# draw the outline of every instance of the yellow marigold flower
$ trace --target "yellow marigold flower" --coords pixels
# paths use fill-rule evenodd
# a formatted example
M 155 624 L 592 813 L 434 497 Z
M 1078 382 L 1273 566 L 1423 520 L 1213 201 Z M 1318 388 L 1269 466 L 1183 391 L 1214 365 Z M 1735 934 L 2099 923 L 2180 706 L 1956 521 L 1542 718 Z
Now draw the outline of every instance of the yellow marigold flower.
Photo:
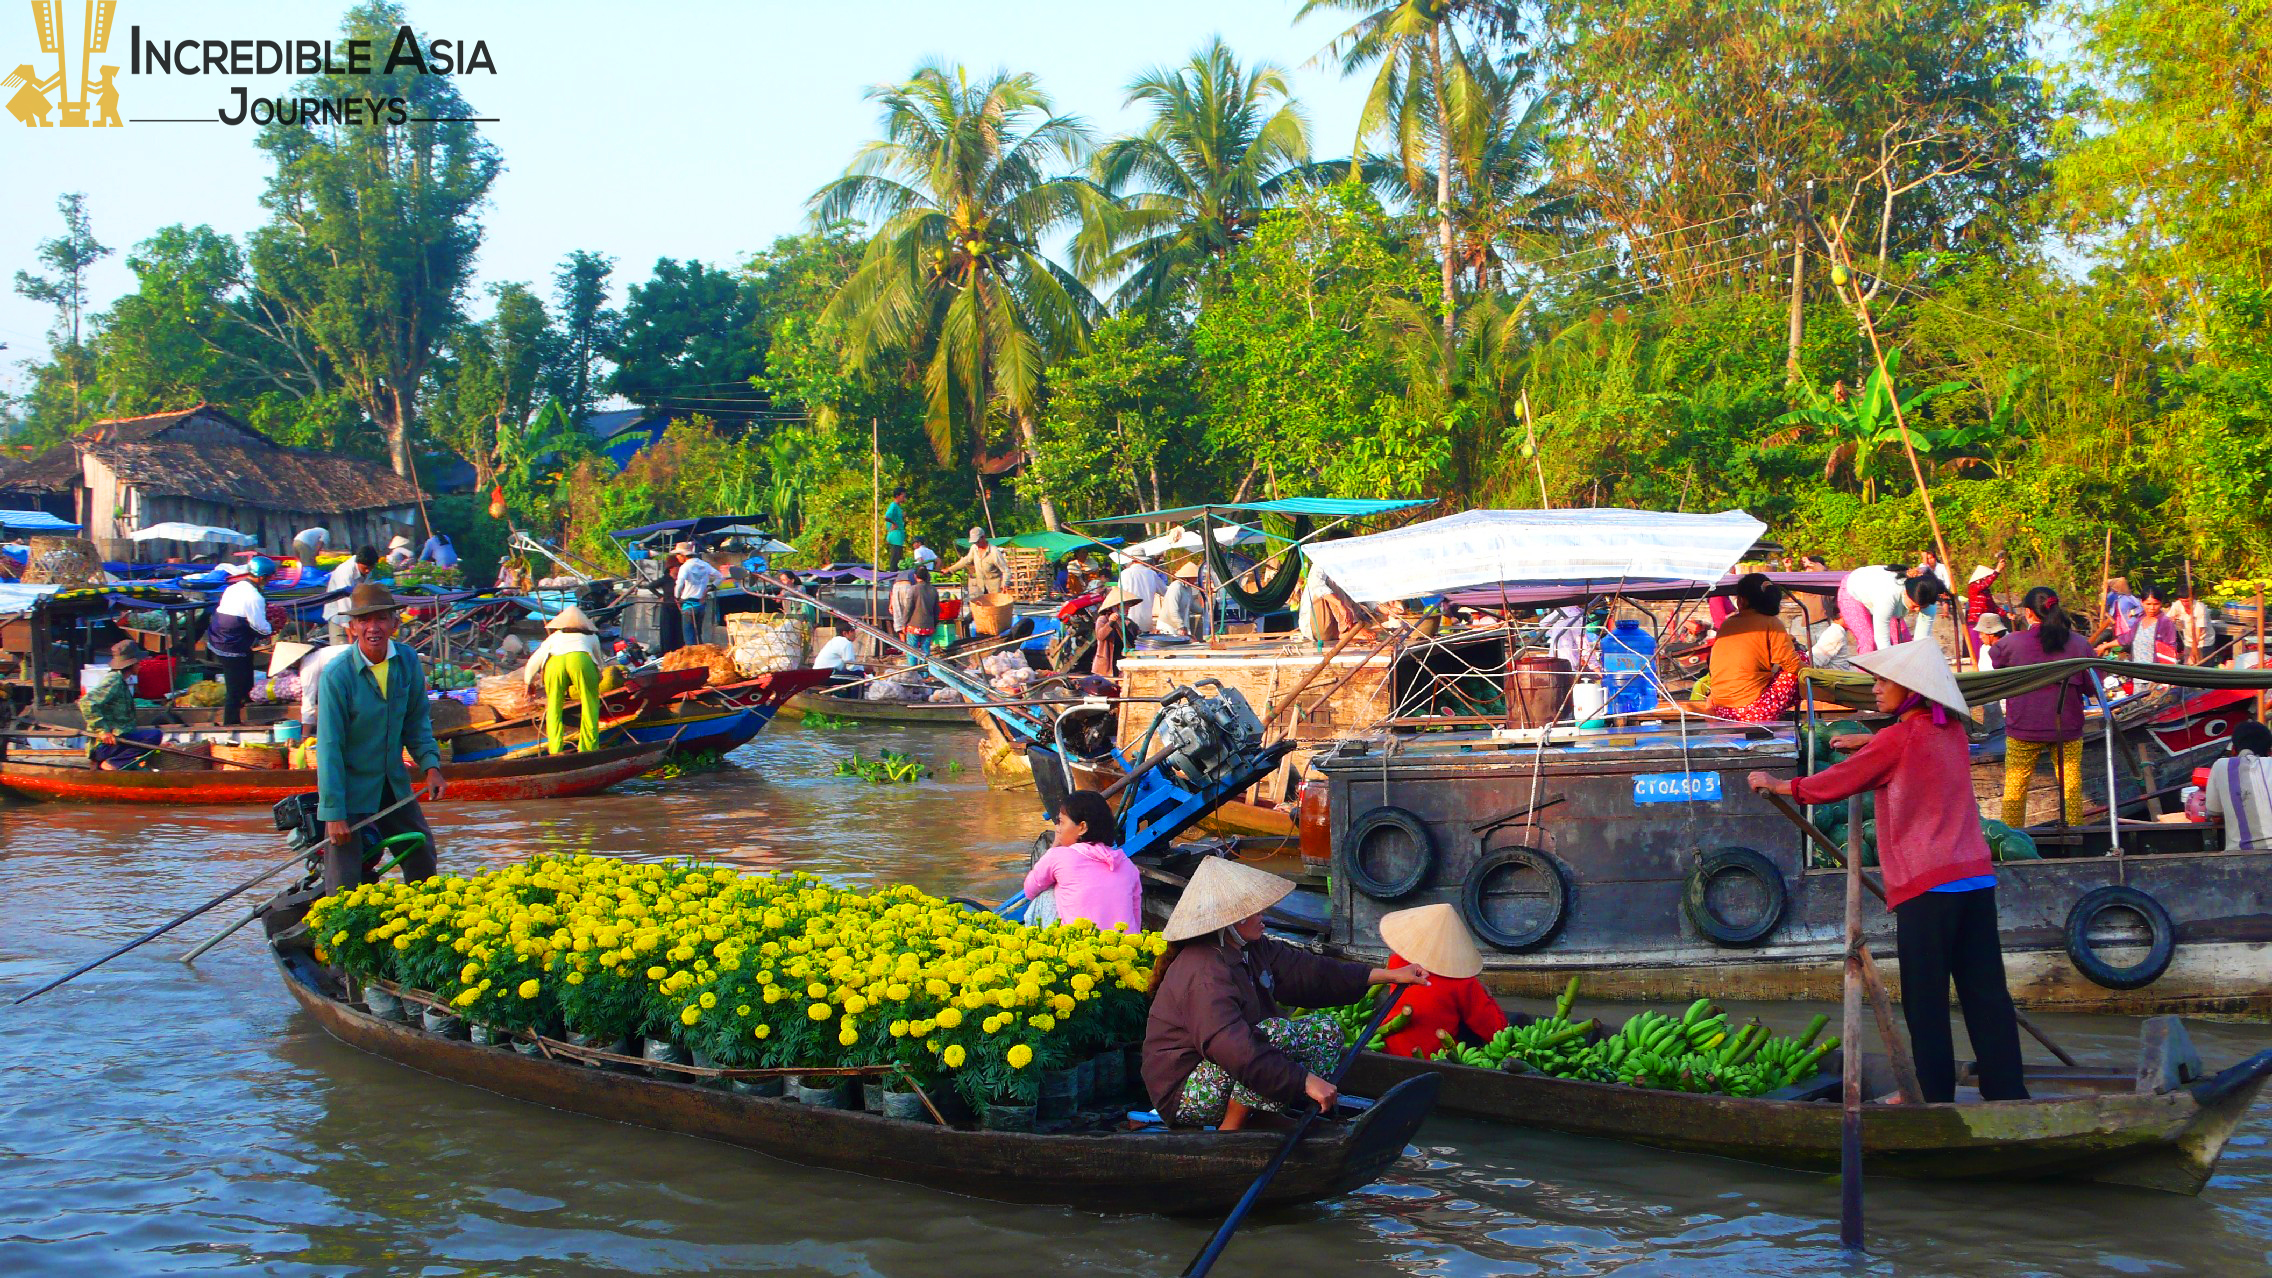
M 949 1068 L 960 1068 L 963 1064 L 966 1056 L 965 1049 L 959 1044 L 947 1046 L 942 1055 L 942 1059 Z
M 701 1014 L 701 1008 L 694 1005 L 689 1005 L 682 1009 L 679 1018 L 684 1025 L 691 1027 L 699 1022 Z
M 808 1015 L 811 1020 L 818 1021 L 825 1021 L 831 1017 L 831 1009 L 827 1003 L 815 1002 L 808 1007 Z
M 838 1036 L 838 1042 L 843 1046 L 848 1048 L 856 1045 L 858 1041 L 858 1033 L 848 1022 Z
M 747 1003 L 739 1005 L 736 1010 L 737 1017 L 746 1018 L 752 1014 L 752 1007 Z
M 710 991 L 705 991 L 700 994 L 698 1001 L 701 1007 L 706 1010 L 715 1008 L 717 1001 L 715 994 Z
M 584 981 L 584 974 L 580 971 L 570 971 L 566 978 L 567 983 L 571 985 L 581 985 Z
M 1022 1069 L 1032 1061 L 1034 1053 L 1030 1046 L 1020 1043 L 1011 1047 L 1006 1057 L 1007 1063 L 1014 1069 Z
M 859 995 L 853 994 L 847 996 L 844 1000 L 844 1006 L 846 1013 L 856 1015 L 867 1010 L 867 1001 Z
M 752 1034 L 754 1039 L 762 1040 L 770 1036 L 770 1025 L 761 1023 L 753 1027 Z
M 829 991 L 826 985 L 816 981 L 809 984 L 806 991 L 809 998 L 816 1000 L 822 1000 L 829 997 Z
M 909 1022 L 905 1020 L 896 1020 L 889 1025 L 889 1032 L 894 1037 L 905 1037 L 909 1031 Z
M 660 966 L 650 966 L 646 971 L 646 978 L 651 981 L 663 981 L 668 975 L 668 970 Z
M 952 1029 L 959 1027 L 964 1019 L 962 1011 L 955 1007 L 950 1006 L 941 1010 L 935 1019 L 941 1028 Z
M 523 1000 L 536 998 L 540 990 L 540 983 L 537 979 L 531 978 L 522 982 L 518 988 L 518 994 Z

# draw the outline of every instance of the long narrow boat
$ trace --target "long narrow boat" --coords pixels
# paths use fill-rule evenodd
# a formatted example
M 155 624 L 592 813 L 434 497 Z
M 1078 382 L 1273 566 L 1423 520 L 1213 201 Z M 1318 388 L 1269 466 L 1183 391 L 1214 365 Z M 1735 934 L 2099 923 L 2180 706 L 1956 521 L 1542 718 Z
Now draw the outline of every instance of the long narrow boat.
M 823 670 L 789 670 L 722 685 L 668 689 L 668 695 L 657 695 L 624 732 L 634 742 L 667 744 L 674 755 L 731 751 L 757 737 L 791 698 L 827 677 Z M 465 762 L 495 759 L 544 740 L 542 714 L 472 726 L 449 735 L 454 758 Z
M 317 789 L 317 773 L 311 769 L 218 769 L 207 771 L 99 771 L 86 766 L 8 761 L 0 764 L 0 788 L 33 799 L 120 804 L 199 805 L 264 805 Z M 489 802 L 567 798 L 597 793 L 639 776 L 660 764 L 668 753 L 659 745 L 634 745 L 584 754 L 575 753 L 466 764 L 453 762 L 443 767 L 446 786 L 442 802 Z
M 831 718 L 868 722 L 962 725 L 970 722 L 970 708 L 962 702 L 942 702 L 883 700 L 865 700 L 856 695 L 842 696 L 824 689 L 814 688 L 799 693 L 788 700 L 782 711 L 784 717 L 801 718 L 808 714 L 822 714 Z
M 2023 1101 L 1864 1105 L 1862 1129 L 1864 1165 L 1870 1172 L 1939 1179 L 2076 1179 L 2197 1195 L 2272 1070 L 2270 1049 L 2212 1075 L 2186 1080 L 2091 1069 L 2029 1066 L 2027 1082 L 2034 1099 Z M 1345 1080 L 1355 1090 L 1386 1088 L 1427 1076 L 1442 1079 L 1441 1111 L 1529 1127 L 1806 1170 L 1836 1170 L 1840 1162 L 1841 1112 L 1834 1055 L 1817 1085 L 1790 1099 L 1738 1098 L 1521 1074 L 1365 1052 Z M 1892 1092 L 1891 1066 L 1872 1057 L 1865 1062 L 1866 1095 Z
M 298 951 L 278 950 L 277 961 L 286 986 L 302 1010 L 342 1043 L 432 1075 L 533 1104 L 747 1148 L 788 1162 L 897 1180 L 970 1196 L 1116 1213 L 1220 1214 L 1234 1204 L 1283 1143 L 1283 1134 L 1261 1129 L 1233 1133 L 1107 1130 L 1059 1134 L 995 1132 L 882 1117 L 605 1070 L 446 1038 L 378 1017 L 348 1001 L 334 974 Z M 1430 1108 L 1439 1082 L 1425 1077 L 1398 1084 L 1352 1121 L 1320 1124 L 1294 1151 L 1261 1200 L 1264 1205 L 1300 1204 L 1347 1193 L 1376 1179 L 1398 1160 Z

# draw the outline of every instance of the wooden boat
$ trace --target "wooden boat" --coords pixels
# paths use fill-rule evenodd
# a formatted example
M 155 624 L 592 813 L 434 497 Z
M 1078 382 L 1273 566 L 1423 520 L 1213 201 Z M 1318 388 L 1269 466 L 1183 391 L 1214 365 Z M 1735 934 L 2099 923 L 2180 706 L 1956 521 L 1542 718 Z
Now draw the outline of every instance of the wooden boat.
M 413 1069 L 529 1103 L 747 1148 L 791 1163 L 882 1177 L 970 1196 L 1116 1213 L 1220 1214 L 1232 1207 L 1284 1141 L 1282 1134 L 1264 1129 L 1232 1133 L 1106 1130 L 1059 1134 L 997 1132 L 906 1121 L 616 1072 L 445 1038 L 376 1016 L 347 1001 L 335 975 L 298 951 L 279 950 L 276 958 L 286 986 L 300 1007 L 338 1041 Z M 1347 1193 L 1376 1179 L 1397 1160 L 1425 1117 L 1440 1083 L 1421 1077 L 1396 1085 L 1354 1120 L 1321 1124 L 1298 1146 L 1260 1201 L 1267 1205 L 1300 1204 Z
M 0 788 L 33 799 L 82 802 L 166 805 L 264 805 L 317 789 L 317 773 L 311 769 L 218 769 L 207 771 L 99 771 L 84 764 L 68 765 L 9 761 L 0 763 Z M 444 766 L 444 803 L 498 802 L 566 798 L 593 794 L 642 775 L 662 762 L 667 752 L 660 746 L 636 745 L 584 754 L 574 753 L 478 763 L 451 763 Z
M 2272 1049 L 2211 1075 L 2182 1081 L 2143 1067 L 2136 1074 L 2086 1068 L 2028 1067 L 2029 1101 L 1865 1105 L 1862 1126 L 1864 1165 L 1869 1172 L 1938 1179 L 2076 1179 L 2197 1195 L 2212 1173 L 2225 1145 L 2272 1073 Z M 1352 1069 L 1346 1084 L 1356 1090 L 1385 1088 L 1430 1075 L 1443 1080 L 1439 1110 L 1493 1121 L 1812 1171 L 1836 1171 L 1840 1160 L 1841 1111 L 1835 1053 L 1814 1085 L 1801 1084 L 1796 1097 L 1744 1099 L 1512 1073 L 1366 1052 Z M 1872 1057 L 1865 1061 L 1865 1093 L 1876 1097 L 1895 1090 L 1889 1064 Z
M 832 718 L 866 722 L 961 725 L 969 722 L 970 709 L 962 702 L 918 702 L 887 700 L 865 700 L 856 695 L 841 695 L 823 688 L 811 688 L 790 697 L 780 710 L 783 718 L 801 719 L 807 714 L 823 714 Z
M 698 670 L 671 673 L 698 677 L 649 694 L 644 711 L 622 730 L 635 743 L 667 744 L 674 755 L 731 751 L 755 738 L 771 722 L 785 701 L 827 676 L 820 670 L 791 670 L 721 685 L 703 686 Z M 545 740 L 542 713 L 473 726 L 448 734 L 454 758 L 466 761 L 497 759 Z M 612 693 L 605 706 L 611 714 L 624 713 L 637 702 L 616 702 Z

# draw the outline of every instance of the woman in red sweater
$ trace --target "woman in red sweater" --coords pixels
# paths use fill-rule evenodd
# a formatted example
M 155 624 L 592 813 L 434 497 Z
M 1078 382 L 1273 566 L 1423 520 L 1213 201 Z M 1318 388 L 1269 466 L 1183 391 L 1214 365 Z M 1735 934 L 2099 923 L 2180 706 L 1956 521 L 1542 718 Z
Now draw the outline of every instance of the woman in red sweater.
M 1382 916 L 1379 925 L 1383 941 L 1393 950 L 1387 966 L 1392 969 L 1412 965 L 1426 973 L 1425 983 L 1404 986 L 1389 1019 L 1408 1011 L 1407 1023 L 1385 1038 L 1385 1050 L 1391 1054 L 1418 1057 L 1432 1054 L 1445 1045 L 1438 1031 L 1456 1040 L 1480 1046 L 1510 1022 L 1477 977 L 1483 965 L 1480 954 L 1452 904 L 1442 903 L 1393 912 Z
M 1752 771 L 1750 786 L 1810 804 L 1836 802 L 1866 790 L 1882 790 L 1877 803 L 1878 847 L 1888 906 L 1895 912 L 1902 1001 L 1925 1102 L 1954 1100 L 1955 1068 L 1948 1005 L 1952 977 L 1977 1059 L 1980 1095 L 1986 1100 L 2026 1099 L 2016 1021 L 2001 958 L 1994 893 L 1995 877 L 1971 783 L 1963 696 L 1937 644 L 1929 637 L 1860 656 L 1855 664 L 1874 675 L 1877 708 L 1897 719 L 1872 736 L 1836 738 L 1834 748 L 1855 750 L 1848 759 L 1812 776 L 1789 781 Z

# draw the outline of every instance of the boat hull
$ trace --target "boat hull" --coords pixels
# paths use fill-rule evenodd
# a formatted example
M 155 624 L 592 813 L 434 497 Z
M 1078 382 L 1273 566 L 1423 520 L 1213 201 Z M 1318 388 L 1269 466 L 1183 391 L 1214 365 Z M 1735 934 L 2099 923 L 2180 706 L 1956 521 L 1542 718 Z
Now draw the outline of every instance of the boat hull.
M 52 801 L 179 806 L 229 806 L 266 805 L 317 789 L 317 773 L 311 769 L 217 769 L 209 771 L 99 771 L 88 768 L 12 762 L 0 764 L 0 787 L 23 797 Z M 577 797 L 597 793 L 641 775 L 661 762 L 665 752 L 649 745 L 586 753 L 468 765 L 453 762 L 442 768 L 446 785 L 442 803 L 503 802 Z
M 809 689 L 789 698 L 782 707 L 782 717 L 800 719 L 808 714 L 819 713 L 835 719 L 876 722 L 958 725 L 967 723 L 970 710 L 962 703 L 872 701 L 851 697 L 840 697 L 820 689 Z
M 725 753 L 750 742 L 771 723 L 785 701 L 827 676 L 821 671 L 795 670 L 683 693 L 648 708 L 624 729 L 633 742 L 667 744 L 673 756 L 709 752 Z M 503 758 L 545 741 L 541 714 L 499 723 L 472 727 L 449 736 L 454 759 L 465 761 L 483 761 Z
M 2065 1069 L 2030 1070 L 2031 1089 L 2056 1095 L 2016 1102 L 1864 1106 L 1863 1155 L 1868 1172 L 1932 1179 L 2082 1179 L 2196 1195 L 2212 1173 L 2226 1142 L 2272 1072 L 2272 1052 L 2265 1052 L 2206 1079 L 2158 1093 L 2138 1094 L 2127 1077 Z M 1841 1107 L 1835 1102 L 1735 1098 L 1509 1073 L 1366 1052 L 1346 1080 L 1352 1089 L 1381 1088 L 1431 1073 L 1444 1081 L 1438 1110 L 1493 1121 L 1806 1170 L 1835 1170 L 1840 1163 Z
M 340 1042 L 411 1068 L 517 1100 L 750 1149 L 788 1162 L 918 1184 L 963 1195 L 1115 1213 L 1220 1214 L 1235 1204 L 1284 1139 L 1273 1132 L 1058 1135 L 976 1131 L 905 1121 L 603 1070 L 443 1038 L 368 1014 L 333 996 L 326 973 L 299 954 L 278 957 L 285 984 L 299 1006 Z M 1295 1151 L 1261 1199 L 1264 1205 L 1291 1205 L 1336 1196 L 1372 1182 L 1399 1158 L 1434 1100 L 1433 1080 L 1393 1090 L 1355 1122 L 1320 1125 Z

